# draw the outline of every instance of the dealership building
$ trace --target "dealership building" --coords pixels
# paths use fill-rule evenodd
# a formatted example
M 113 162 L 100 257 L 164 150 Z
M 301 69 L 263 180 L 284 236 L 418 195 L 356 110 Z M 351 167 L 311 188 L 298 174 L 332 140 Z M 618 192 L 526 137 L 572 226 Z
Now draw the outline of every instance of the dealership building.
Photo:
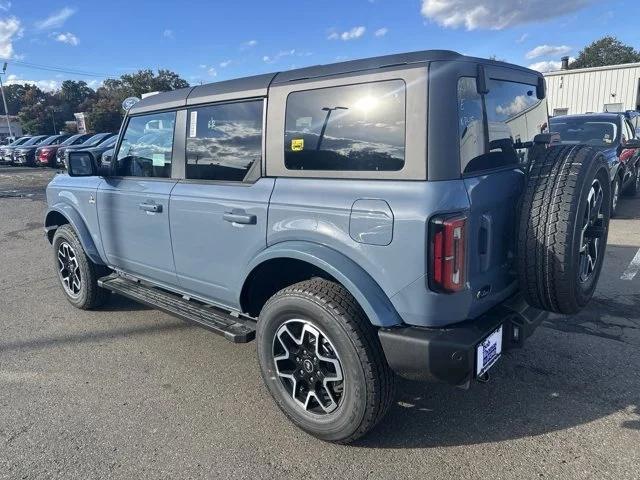
M 630 110 L 640 110 L 640 63 L 636 63 L 579 69 L 568 70 L 568 58 L 564 57 L 562 61 L 562 70 L 546 73 L 545 74 L 550 115 L 578 114 L 592 112 L 616 112 Z
M 9 122 L 11 126 L 10 130 L 7 122 L 7 118 L 3 113 L 0 117 L 0 141 L 1 141 L 10 136 L 10 132 L 13 137 L 19 137 L 23 135 L 21 124 L 17 116 L 9 115 Z

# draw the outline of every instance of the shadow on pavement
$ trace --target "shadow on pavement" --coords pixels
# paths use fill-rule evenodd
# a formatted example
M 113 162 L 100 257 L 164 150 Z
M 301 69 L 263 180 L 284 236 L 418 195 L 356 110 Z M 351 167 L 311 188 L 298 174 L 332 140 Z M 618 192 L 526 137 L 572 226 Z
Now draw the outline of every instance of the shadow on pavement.
M 177 323 L 140 326 L 128 328 L 111 329 L 95 331 L 84 332 L 77 334 L 67 334 L 59 336 L 53 336 L 29 339 L 30 340 L 4 343 L 0 343 L 0 352 L 3 353 L 14 350 L 38 350 L 53 347 L 61 347 L 81 343 L 99 342 L 110 339 L 112 340 L 139 335 L 146 335 L 177 331 L 193 328 L 193 326 L 176 319 Z

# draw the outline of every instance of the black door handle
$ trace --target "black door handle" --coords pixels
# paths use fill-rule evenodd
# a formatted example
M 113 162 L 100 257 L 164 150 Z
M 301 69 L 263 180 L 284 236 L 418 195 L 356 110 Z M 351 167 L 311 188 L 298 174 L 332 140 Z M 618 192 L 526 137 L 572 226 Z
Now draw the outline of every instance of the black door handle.
M 228 222 L 240 224 L 257 224 L 257 219 L 256 215 L 234 211 L 232 212 L 227 212 L 223 214 L 223 219 Z
M 161 213 L 162 211 L 162 205 L 160 204 L 148 203 L 141 203 L 140 205 L 139 203 L 139 208 L 144 211 L 156 213 Z

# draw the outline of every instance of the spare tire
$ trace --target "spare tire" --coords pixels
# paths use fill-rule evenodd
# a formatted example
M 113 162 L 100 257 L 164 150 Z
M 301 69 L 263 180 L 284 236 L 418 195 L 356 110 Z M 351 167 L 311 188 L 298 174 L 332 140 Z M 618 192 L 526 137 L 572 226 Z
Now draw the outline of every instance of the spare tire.
M 532 154 L 520 211 L 517 247 L 517 263 L 520 288 L 529 304 L 540 309 L 563 314 L 574 314 L 581 310 L 590 300 L 596 287 L 603 262 L 608 232 L 611 203 L 611 186 L 607 162 L 603 156 L 590 147 L 579 145 L 575 146 L 552 146 Z

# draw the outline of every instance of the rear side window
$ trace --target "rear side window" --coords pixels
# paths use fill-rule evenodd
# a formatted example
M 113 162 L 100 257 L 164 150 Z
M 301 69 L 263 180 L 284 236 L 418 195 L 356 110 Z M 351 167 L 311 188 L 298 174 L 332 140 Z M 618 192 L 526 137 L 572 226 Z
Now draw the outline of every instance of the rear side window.
M 347 171 L 397 171 L 403 168 L 405 160 L 406 86 L 403 80 L 390 80 L 372 83 L 325 88 L 291 93 L 287 98 L 285 128 L 285 167 L 290 170 Z
M 165 112 L 131 117 L 128 123 L 118 152 L 117 159 L 116 175 L 121 176 L 170 178 L 171 173 L 171 167 L 174 129 L 176 112 Z
M 186 179 L 194 179 L 228 181 L 242 181 L 253 164 L 261 161 L 262 149 L 263 100 L 216 105 L 191 109 L 188 113 L 188 125 L 186 147 Z
M 491 79 L 488 83 L 489 94 L 478 95 L 475 78 L 465 77 L 458 81 L 459 132 L 461 168 L 463 173 L 467 173 L 491 169 L 526 162 L 526 153 L 521 142 L 530 142 L 535 135 L 544 132 L 548 128 L 546 102 L 537 98 L 535 85 Z

